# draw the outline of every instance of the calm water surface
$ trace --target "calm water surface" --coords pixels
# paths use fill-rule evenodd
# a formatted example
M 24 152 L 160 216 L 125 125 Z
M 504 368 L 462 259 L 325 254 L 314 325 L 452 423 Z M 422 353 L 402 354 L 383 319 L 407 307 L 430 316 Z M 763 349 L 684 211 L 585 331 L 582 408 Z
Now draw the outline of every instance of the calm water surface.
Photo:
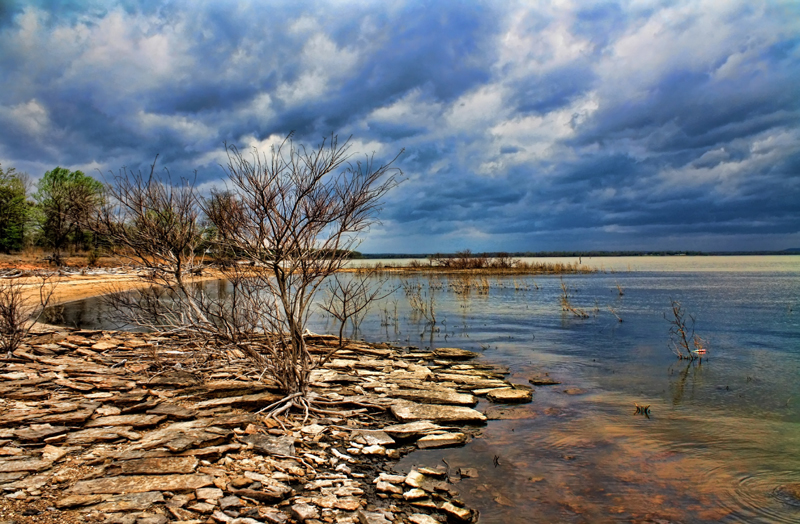
M 462 448 L 413 452 L 399 464 L 404 471 L 416 464 L 436 466 L 444 459 L 453 467 L 477 467 L 480 477 L 462 480 L 457 486 L 465 502 L 481 510 L 483 523 L 579 522 L 800 522 L 800 502 L 784 497 L 779 486 L 800 481 L 800 257 L 654 257 L 584 258 L 581 263 L 604 269 L 601 273 L 565 276 L 574 304 L 591 314 L 583 320 L 559 310 L 560 280 L 555 276 L 478 278 L 416 277 L 389 280 L 388 286 L 419 283 L 426 297 L 433 293 L 437 322 L 434 330 L 411 311 L 402 288 L 372 309 L 360 326 L 359 337 L 422 347 L 456 346 L 481 352 L 484 360 L 509 366 L 511 382 L 526 384 L 529 377 L 545 373 L 563 382 L 560 386 L 536 387 L 532 404 L 501 409 L 501 420 L 490 420 L 481 437 Z M 696 332 L 709 343 L 709 358 L 699 365 L 676 360 L 668 348 L 668 314 L 671 299 L 679 300 L 696 319 Z M 67 324 L 97 325 L 98 301 L 88 300 L 66 305 L 63 314 Z M 319 315 L 312 320 L 312 331 L 333 330 L 327 319 Z M 634 415 L 634 402 L 651 405 L 651 418 Z

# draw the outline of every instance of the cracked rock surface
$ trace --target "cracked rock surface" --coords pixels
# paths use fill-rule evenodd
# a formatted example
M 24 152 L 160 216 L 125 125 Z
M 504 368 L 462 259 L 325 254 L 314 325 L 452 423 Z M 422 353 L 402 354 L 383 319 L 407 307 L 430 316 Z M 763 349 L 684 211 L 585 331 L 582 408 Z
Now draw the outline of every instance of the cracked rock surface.
M 476 354 L 450 347 L 432 352 L 352 341 L 324 367 L 311 373 L 312 395 L 326 401 L 326 418 L 287 412 L 273 420 L 257 412 L 283 398 L 275 384 L 264 378 L 241 353 L 204 349 L 189 338 L 168 334 L 65 330 L 37 334 L 0 364 L 0 522 L 161 524 L 166 522 L 255 524 L 261 523 L 474 522 L 478 513 L 460 504 L 444 470 L 420 467 L 407 475 L 394 474 L 392 467 L 401 456 L 420 448 L 463 445 L 478 433 L 487 417 L 473 408 L 481 388 L 503 391 L 511 386 L 498 368 L 469 362 Z M 336 343 L 333 337 L 313 335 L 306 338 L 311 351 L 327 352 Z

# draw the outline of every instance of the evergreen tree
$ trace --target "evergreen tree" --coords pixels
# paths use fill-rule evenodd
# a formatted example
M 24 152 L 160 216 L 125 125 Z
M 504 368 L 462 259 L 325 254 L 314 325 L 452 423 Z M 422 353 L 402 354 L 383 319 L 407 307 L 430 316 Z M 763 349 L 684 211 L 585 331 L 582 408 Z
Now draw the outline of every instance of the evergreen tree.
M 34 197 L 39 205 L 43 216 L 42 233 L 45 244 L 53 248 L 54 261 L 60 263 L 62 251 L 71 241 L 77 246 L 84 242 L 84 231 L 82 227 L 96 210 L 102 201 L 103 185 L 96 180 L 80 171 L 71 171 L 57 166 L 53 171 L 48 171 L 39 182 Z
M 0 165 L 0 251 L 7 253 L 20 250 L 23 246 L 24 242 L 26 220 L 29 214 L 29 204 L 26 199 L 27 187 L 27 175 L 17 173 L 13 167 L 4 171 Z

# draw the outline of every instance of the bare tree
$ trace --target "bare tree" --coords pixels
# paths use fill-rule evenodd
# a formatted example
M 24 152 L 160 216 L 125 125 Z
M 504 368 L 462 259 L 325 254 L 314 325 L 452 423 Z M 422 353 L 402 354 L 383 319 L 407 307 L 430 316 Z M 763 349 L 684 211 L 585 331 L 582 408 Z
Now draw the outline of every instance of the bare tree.
M 93 223 L 93 229 L 107 237 L 119 252 L 144 266 L 143 277 L 151 286 L 129 294 L 115 294 L 110 298 L 131 323 L 158 329 L 187 330 L 243 350 L 286 394 L 285 400 L 274 405 L 273 416 L 295 406 L 307 411 L 315 409 L 307 400 L 309 374 L 331 355 L 313 356 L 302 338 L 315 296 L 323 282 L 341 268 L 359 242 L 358 236 L 373 224 L 382 198 L 397 182 L 398 170 L 390 163 L 378 165 L 370 156 L 352 162 L 349 139 L 341 144 L 334 135 L 314 149 L 294 145 L 290 136 L 265 156 L 254 150 L 251 155 L 243 155 L 237 148 L 227 145 L 229 189 L 213 192 L 209 199 L 199 199 L 193 183 L 183 179 L 177 184 L 155 174 L 155 162 L 147 176 L 123 169 L 108 186 L 108 201 Z M 224 258 L 221 270 L 228 283 L 224 293 L 215 296 L 194 285 L 191 276 L 199 266 L 207 245 L 215 258 Z M 365 288 L 359 290 L 345 287 L 347 295 L 359 294 L 359 305 L 379 296 Z M 361 309 L 350 302 L 340 312 L 349 319 Z M 201 214 L 205 213 L 207 224 L 203 226 Z
M 163 177 L 156 173 L 154 161 L 148 175 L 123 169 L 113 177 L 107 188 L 108 199 L 90 225 L 93 230 L 106 238 L 117 253 L 143 267 L 141 277 L 148 286 L 133 291 L 112 293 L 105 296 L 105 301 L 123 323 L 141 326 L 152 330 L 189 332 L 202 337 L 237 346 L 258 363 L 263 363 L 263 357 L 246 342 L 259 325 L 257 312 L 265 298 L 246 292 L 247 275 L 234 266 L 225 273 L 230 291 L 212 296 L 196 285 L 194 276 L 200 274 L 203 264 L 205 237 L 200 203 L 193 180 L 184 179 L 173 183 L 167 171 Z
M 18 278 L 13 278 L 0 280 L 0 349 L 9 355 L 17 349 L 40 319 L 51 300 L 56 284 L 52 279 L 52 275 L 43 275 L 39 282 L 27 283 Z M 26 292 L 26 287 L 35 289 L 34 293 Z
M 320 308 L 328 313 L 339 322 L 338 337 L 338 347 L 319 363 L 326 361 L 344 345 L 344 331 L 349 320 L 356 330 L 367 310 L 373 303 L 387 297 L 393 293 L 395 289 L 387 291 L 383 288 L 386 280 L 382 280 L 375 285 L 378 278 L 376 268 L 372 268 L 350 273 L 336 273 L 327 280 L 326 299 L 320 304 Z
M 394 160 L 379 166 L 371 155 L 353 162 L 349 139 L 340 144 L 336 136 L 324 140 L 314 149 L 294 144 L 291 135 L 265 155 L 254 150 L 247 156 L 233 146 L 227 146 L 228 162 L 226 169 L 236 204 L 219 214 L 207 204 L 205 209 L 217 232 L 219 245 L 251 262 L 248 295 L 263 294 L 272 298 L 271 304 L 262 304 L 263 330 L 273 335 L 266 356 L 286 394 L 287 402 L 309 410 L 306 400 L 309 373 L 326 357 L 315 357 L 308 351 L 303 336 L 315 295 L 325 280 L 343 267 L 349 255 L 359 244 L 359 236 L 375 222 L 382 197 L 397 183 L 399 169 L 391 167 Z M 288 404 L 275 408 L 282 411 Z

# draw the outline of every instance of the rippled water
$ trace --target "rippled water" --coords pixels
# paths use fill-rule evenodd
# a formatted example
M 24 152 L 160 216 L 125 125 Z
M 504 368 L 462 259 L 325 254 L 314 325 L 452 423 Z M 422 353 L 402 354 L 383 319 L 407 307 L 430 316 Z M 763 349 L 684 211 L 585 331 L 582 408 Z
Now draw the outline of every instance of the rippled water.
M 480 437 L 462 448 L 415 452 L 399 464 L 406 470 L 414 464 L 437 465 L 444 458 L 452 468 L 477 467 L 480 477 L 462 480 L 457 486 L 465 502 L 480 509 L 484 523 L 542 522 L 800 522 L 800 505 L 778 488 L 800 480 L 800 257 L 647 257 L 583 259 L 583 264 L 604 268 L 605 272 L 563 277 L 573 294 L 573 303 L 589 312 L 589 319 L 579 319 L 559 310 L 560 279 L 552 276 L 475 279 L 408 277 L 434 295 L 437 323 L 433 331 L 411 311 L 402 289 L 374 308 L 361 325 L 360 337 L 417 346 L 456 346 L 479 351 L 485 360 L 510 366 L 512 382 L 525 383 L 530 376 L 547 373 L 564 384 L 535 388 L 534 403 L 503 409 L 503 420 L 491 420 Z M 696 319 L 696 331 L 709 343 L 709 358 L 700 365 L 677 361 L 667 347 L 669 326 L 663 315 L 669 312 L 670 299 L 678 299 Z M 64 307 L 64 318 L 68 324 L 96 325 L 97 301 L 87 300 Z M 651 405 L 651 418 L 634 415 L 634 402 Z M 328 320 L 317 315 L 310 329 L 317 331 L 331 330 Z M 400 286 L 402 279 L 392 279 L 387 284 Z M 624 320 L 619 323 L 609 307 Z

